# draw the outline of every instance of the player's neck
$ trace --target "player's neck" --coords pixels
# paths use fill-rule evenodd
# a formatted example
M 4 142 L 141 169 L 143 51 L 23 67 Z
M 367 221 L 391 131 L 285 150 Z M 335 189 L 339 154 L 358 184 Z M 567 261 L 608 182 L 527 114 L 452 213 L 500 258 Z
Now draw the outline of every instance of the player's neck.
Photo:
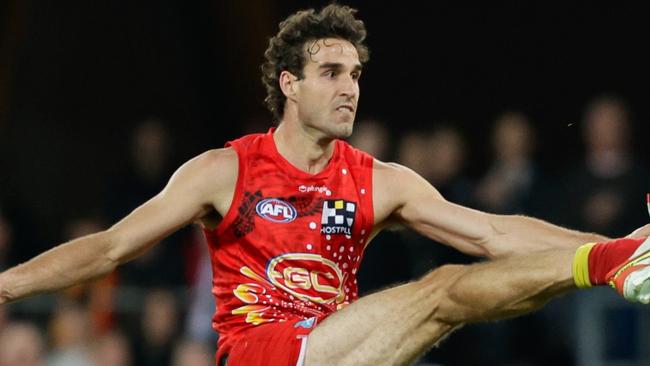
M 273 136 L 276 147 L 281 156 L 297 168 L 311 174 L 316 174 L 324 170 L 332 156 L 334 151 L 335 139 L 324 139 L 318 136 L 317 132 L 303 127 L 299 124 L 282 122 L 277 128 Z

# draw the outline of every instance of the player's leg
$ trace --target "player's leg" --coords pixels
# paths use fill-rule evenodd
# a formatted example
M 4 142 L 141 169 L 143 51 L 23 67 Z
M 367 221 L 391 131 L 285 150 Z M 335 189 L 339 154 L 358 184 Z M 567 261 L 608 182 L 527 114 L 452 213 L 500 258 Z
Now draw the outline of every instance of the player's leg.
M 431 272 L 419 280 L 367 296 L 329 317 L 314 329 L 307 342 L 306 365 L 408 365 L 455 328 L 465 323 L 500 319 L 537 309 L 554 296 L 575 287 L 572 272 L 572 263 L 575 250 L 536 253 L 528 256 L 515 256 L 500 260 L 468 266 L 443 266 Z
M 307 344 L 306 365 L 407 365 L 454 329 L 465 323 L 500 319 L 534 310 L 546 303 L 549 299 L 575 287 L 575 282 L 582 287 L 610 284 L 629 301 L 650 302 L 650 238 L 614 240 L 610 242 L 584 246 L 576 250 L 538 252 L 471 266 L 444 266 L 431 272 L 420 280 L 367 296 L 329 317 L 310 334 Z

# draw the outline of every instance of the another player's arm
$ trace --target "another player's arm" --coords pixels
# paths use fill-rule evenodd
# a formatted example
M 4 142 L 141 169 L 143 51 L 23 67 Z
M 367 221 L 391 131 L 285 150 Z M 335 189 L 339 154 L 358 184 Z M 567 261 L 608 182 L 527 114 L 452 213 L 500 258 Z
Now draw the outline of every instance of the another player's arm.
M 214 210 L 214 206 L 230 200 L 237 174 L 237 155 L 230 149 L 209 151 L 189 161 L 177 170 L 163 190 L 109 229 L 62 244 L 26 262 L 0 274 L 0 303 L 5 303 L 35 294 L 58 290 L 109 273 L 118 266 L 138 256 L 167 236 L 184 226 L 197 220 Z
M 537 219 L 523 216 L 490 214 L 458 205 L 445 200 L 437 190 L 415 172 L 398 164 L 375 161 L 373 180 L 374 200 L 379 219 L 386 216 L 386 222 L 398 222 L 410 227 L 424 235 L 439 242 L 447 244 L 469 254 L 494 258 L 519 253 L 555 248 L 575 248 L 588 242 L 604 241 L 606 238 L 597 234 L 583 233 L 559 227 Z

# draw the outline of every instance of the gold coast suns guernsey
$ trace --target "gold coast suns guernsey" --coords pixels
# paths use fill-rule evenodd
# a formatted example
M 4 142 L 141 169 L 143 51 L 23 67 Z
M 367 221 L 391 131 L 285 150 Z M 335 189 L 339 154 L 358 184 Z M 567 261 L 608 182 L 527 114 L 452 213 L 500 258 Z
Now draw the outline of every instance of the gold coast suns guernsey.
M 336 140 L 332 157 L 324 170 L 317 174 L 309 174 L 294 167 L 278 153 L 273 138 L 274 128 L 267 133 L 248 135 L 228 143 L 237 153 L 239 161 L 239 172 L 232 204 L 222 221 L 214 230 L 205 230 L 211 256 L 213 273 L 213 291 L 217 306 L 213 326 L 220 335 L 219 346 L 251 327 L 263 326 L 267 323 L 294 320 L 321 319 L 358 298 L 358 290 L 356 276 L 363 254 L 363 250 L 373 228 L 372 181 L 373 157 L 352 147 L 344 141 Z

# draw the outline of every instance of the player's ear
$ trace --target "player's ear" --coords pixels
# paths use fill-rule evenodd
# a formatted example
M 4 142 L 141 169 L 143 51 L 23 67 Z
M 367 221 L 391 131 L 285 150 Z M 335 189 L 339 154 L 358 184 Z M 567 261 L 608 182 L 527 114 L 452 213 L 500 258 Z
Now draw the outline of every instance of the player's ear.
M 280 87 L 283 93 L 287 99 L 294 100 L 298 87 L 298 78 L 290 72 L 285 70 L 280 73 L 279 80 Z

